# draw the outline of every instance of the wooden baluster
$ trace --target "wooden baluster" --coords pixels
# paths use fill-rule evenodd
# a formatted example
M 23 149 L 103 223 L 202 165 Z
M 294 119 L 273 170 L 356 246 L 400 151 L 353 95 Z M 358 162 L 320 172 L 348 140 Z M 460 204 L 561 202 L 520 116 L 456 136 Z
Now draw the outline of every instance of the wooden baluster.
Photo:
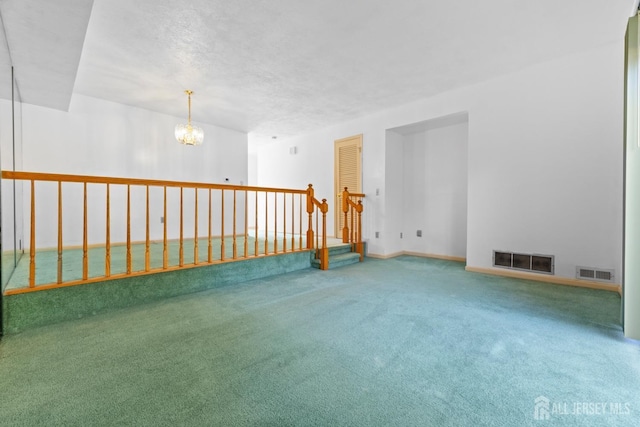
M 111 269 L 111 252 L 110 229 L 111 231 L 110 222 L 110 185 L 108 182 L 106 185 L 106 221 L 105 228 L 106 232 L 105 241 L 105 277 L 110 277 Z
M 318 251 L 320 247 L 319 244 L 319 221 L 318 208 L 316 208 L 315 211 L 316 224 L 315 228 L 316 232 L 315 236 L 316 238 L 315 244 L 316 252 L 317 257 L 319 253 Z
M 287 229 L 286 224 L 287 220 L 286 215 L 287 217 L 286 202 L 286 192 L 283 192 L 283 252 L 287 252 Z
M 150 220 L 149 197 L 149 185 L 146 185 L 146 227 L 145 250 L 145 271 L 149 272 L 150 268 Z
M 58 180 L 58 245 L 57 250 L 58 254 L 57 263 L 57 282 L 58 284 L 62 283 L 63 277 L 63 238 L 62 234 L 63 230 L 62 207 L 62 182 Z
M 278 193 L 274 191 L 274 253 L 278 253 L 278 217 L 277 213 L 278 203 L 277 197 Z
M 127 216 L 126 247 L 126 274 L 131 274 L 132 270 L 132 264 L 131 241 L 131 226 L 130 203 L 130 185 L 127 185 Z
M 354 210 L 352 206 L 350 204 L 349 206 L 350 226 L 350 242 L 353 244 L 355 242 L 354 235 Z
M 224 201 L 224 189 L 221 189 L 221 258 L 219 259 L 224 260 L 225 258 L 225 220 Z
M 291 251 L 295 251 L 295 193 L 292 193 L 291 196 L 292 201 L 291 208 Z
M 212 192 L 210 187 L 208 193 L 208 253 L 207 257 L 208 263 L 212 263 L 212 206 Z
M 302 194 L 300 194 L 299 201 L 299 249 L 302 250 L 303 242 L 303 233 L 302 229 L 303 225 L 303 216 L 302 214 L 303 210 L 302 205 L 303 207 L 302 198 L 303 198 Z
M 236 231 L 237 217 L 236 219 L 237 213 L 237 192 L 234 188 L 233 193 L 233 260 L 237 259 L 237 235 Z
M 314 190 L 311 183 L 310 185 L 309 183 L 307 191 L 307 207 L 308 219 L 307 242 L 307 249 L 312 249 L 314 240 L 313 222 L 312 217 L 314 210 L 314 205 L 313 201 L 314 197 Z
M 259 211 L 258 206 L 258 191 L 255 191 L 255 229 L 254 234 L 255 232 L 254 240 L 255 238 L 254 245 L 254 256 L 258 256 L 259 252 L 259 248 L 258 229 L 258 216 Z
M 247 258 L 248 256 L 248 193 L 245 189 L 244 193 L 245 197 L 244 198 L 244 217 L 245 221 L 244 238 L 244 257 Z
M 88 280 L 88 223 L 87 200 L 87 184 L 85 181 L 84 186 L 83 209 L 83 271 L 82 276 L 83 280 Z
M 164 186 L 163 195 L 163 252 L 163 269 L 168 269 L 168 247 L 167 224 L 167 188 L 168 187 Z
M 184 223 L 183 212 L 183 187 L 180 187 L 180 213 L 179 228 L 180 226 L 179 235 L 179 266 L 182 267 L 184 266 L 184 232 L 183 227 Z
M 198 264 L 199 253 L 198 228 L 198 189 L 194 187 L 195 195 L 195 217 L 194 222 L 195 220 L 194 231 L 194 264 Z
M 30 230 L 30 252 L 29 275 L 29 287 L 35 287 L 36 271 L 36 262 L 35 258 L 36 250 L 35 246 L 36 244 L 36 238 L 35 234 L 36 230 L 35 221 L 36 221 L 35 210 L 35 181 L 31 179 L 31 207 Z
M 265 235 L 264 250 L 265 256 L 268 252 L 268 193 L 269 192 L 265 191 Z

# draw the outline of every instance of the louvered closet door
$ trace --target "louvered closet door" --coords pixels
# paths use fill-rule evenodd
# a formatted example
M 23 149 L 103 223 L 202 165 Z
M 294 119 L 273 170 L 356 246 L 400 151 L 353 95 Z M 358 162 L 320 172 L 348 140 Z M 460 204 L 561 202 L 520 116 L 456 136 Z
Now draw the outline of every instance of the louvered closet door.
M 342 192 L 345 186 L 352 193 L 362 193 L 361 155 L 362 149 L 362 135 L 358 135 L 334 141 L 335 142 L 335 221 L 336 227 L 335 232 L 335 236 L 339 238 L 342 236 L 342 230 L 344 226 L 344 215 L 341 210 L 342 202 Z

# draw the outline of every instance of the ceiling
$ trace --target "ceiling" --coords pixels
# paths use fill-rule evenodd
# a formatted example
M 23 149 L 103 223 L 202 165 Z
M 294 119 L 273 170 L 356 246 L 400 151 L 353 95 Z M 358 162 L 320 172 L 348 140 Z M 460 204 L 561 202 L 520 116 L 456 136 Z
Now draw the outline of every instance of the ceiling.
M 187 105 L 184 89 L 193 89 L 193 121 L 245 131 L 253 144 L 296 135 L 483 81 L 537 63 L 623 40 L 627 19 L 636 11 L 638 0 L 542 0 L 523 2 L 508 0 L 349 0 L 189 0 L 0 0 L 0 12 L 7 43 L 0 41 L 0 69 L 8 70 L 13 63 L 22 102 L 63 110 L 68 110 L 73 93 L 90 96 L 180 117 L 185 116 Z M 0 79 L 0 97 L 11 98 L 9 77 Z

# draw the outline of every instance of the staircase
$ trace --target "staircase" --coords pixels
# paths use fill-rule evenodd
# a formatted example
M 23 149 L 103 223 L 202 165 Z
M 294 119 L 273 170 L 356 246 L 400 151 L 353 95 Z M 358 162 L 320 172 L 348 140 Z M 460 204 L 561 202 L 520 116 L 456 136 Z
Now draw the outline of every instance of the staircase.
M 340 245 L 332 246 L 328 247 L 329 257 L 329 269 L 337 268 L 346 265 L 358 263 L 360 258 L 360 254 L 356 252 L 351 252 L 351 244 L 342 244 Z M 312 267 L 320 269 L 320 259 L 312 259 Z

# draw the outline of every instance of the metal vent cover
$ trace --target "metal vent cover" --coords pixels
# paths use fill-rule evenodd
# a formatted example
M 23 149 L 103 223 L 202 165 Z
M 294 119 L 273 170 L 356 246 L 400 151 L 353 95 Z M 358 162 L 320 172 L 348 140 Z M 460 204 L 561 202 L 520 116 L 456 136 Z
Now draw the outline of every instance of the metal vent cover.
M 516 252 L 493 250 L 493 266 L 546 274 L 554 274 L 554 255 L 531 254 Z
M 593 280 L 607 282 L 613 282 L 615 277 L 615 270 L 611 269 L 603 269 L 591 267 L 587 267 L 578 266 L 576 269 L 576 278 L 581 279 Z

